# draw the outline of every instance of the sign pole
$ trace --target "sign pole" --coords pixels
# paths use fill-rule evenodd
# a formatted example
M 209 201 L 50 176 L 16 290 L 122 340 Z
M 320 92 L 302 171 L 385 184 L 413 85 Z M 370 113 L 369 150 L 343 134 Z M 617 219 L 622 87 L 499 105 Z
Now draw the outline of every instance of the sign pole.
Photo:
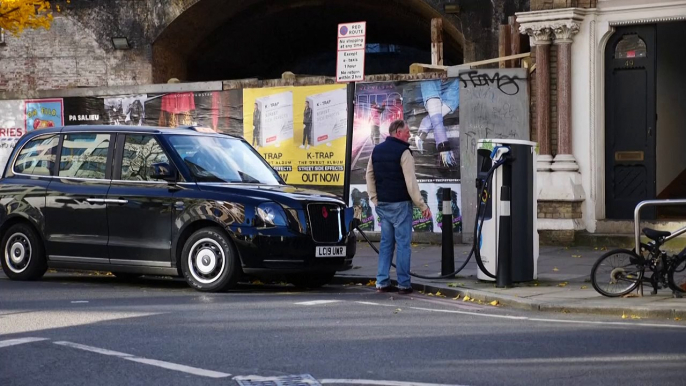
M 337 38 L 337 51 L 336 82 L 339 83 L 347 82 L 347 121 L 346 144 L 345 162 L 344 171 L 344 186 L 343 199 L 346 206 L 349 205 L 350 197 L 350 185 L 352 166 L 352 152 L 355 105 L 355 91 L 356 87 L 355 82 L 364 81 L 364 68 L 366 48 L 366 22 L 343 23 L 338 25 Z
M 352 165 L 351 166 L 352 158 L 353 128 L 354 124 L 355 100 L 355 82 L 351 82 L 347 84 L 347 120 L 346 143 L 344 182 L 344 186 L 343 199 L 347 207 L 349 205 L 350 195 L 350 184 Z

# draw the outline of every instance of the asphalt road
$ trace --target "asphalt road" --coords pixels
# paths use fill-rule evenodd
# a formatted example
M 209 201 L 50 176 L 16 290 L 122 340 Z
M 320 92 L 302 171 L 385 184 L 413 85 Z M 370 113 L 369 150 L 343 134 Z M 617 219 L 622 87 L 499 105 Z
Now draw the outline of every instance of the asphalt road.
M 288 286 L 245 285 L 229 293 L 205 294 L 190 290 L 182 280 L 148 279 L 125 284 L 112 277 L 52 272 L 39 282 L 12 282 L 0 273 L 0 385 L 228 385 L 307 384 L 338 385 L 377 385 L 408 386 L 422 383 L 458 385 L 683 385 L 686 374 L 686 323 L 679 321 L 636 320 L 584 315 L 531 313 L 418 294 L 407 296 L 375 293 L 371 287 L 353 285 L 325 287 L 316 291 L 300 291 Z

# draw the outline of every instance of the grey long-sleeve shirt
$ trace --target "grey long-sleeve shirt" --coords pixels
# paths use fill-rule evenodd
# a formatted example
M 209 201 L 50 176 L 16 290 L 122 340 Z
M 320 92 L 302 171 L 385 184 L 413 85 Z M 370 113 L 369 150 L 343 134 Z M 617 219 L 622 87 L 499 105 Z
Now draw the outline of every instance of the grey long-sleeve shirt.
M 421 195 L 417 180 L 416 179 L 414 158 L 413 157 L 410 150 L 405 150 L 402 155 L 400 161 L 407 189 L 414 205 L 424 212 L 428 207 Z M 376 181 L 373 168 L 372 157 L 370 157 L 367 168 L 366 173 L 367 191 L 372 202 L 378 206 L 377 197 Z

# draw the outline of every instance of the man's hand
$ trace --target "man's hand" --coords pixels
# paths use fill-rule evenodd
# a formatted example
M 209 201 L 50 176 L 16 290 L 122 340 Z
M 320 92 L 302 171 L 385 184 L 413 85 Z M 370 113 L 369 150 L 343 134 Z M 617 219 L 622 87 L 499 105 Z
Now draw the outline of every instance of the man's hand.
M 427 207 L 422 213 L 423 218 L 430 218 L 432 214 L 430 209 Z

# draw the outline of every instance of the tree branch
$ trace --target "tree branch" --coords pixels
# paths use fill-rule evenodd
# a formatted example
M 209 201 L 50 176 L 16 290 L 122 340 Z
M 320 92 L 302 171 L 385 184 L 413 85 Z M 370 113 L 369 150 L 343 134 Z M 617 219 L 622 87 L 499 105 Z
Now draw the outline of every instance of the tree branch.
M 16 8 L 10 10 L 2 14 L 0 14 L 0 18 L 5 16 L 20 9 L 20 7 L 16 7 Z

